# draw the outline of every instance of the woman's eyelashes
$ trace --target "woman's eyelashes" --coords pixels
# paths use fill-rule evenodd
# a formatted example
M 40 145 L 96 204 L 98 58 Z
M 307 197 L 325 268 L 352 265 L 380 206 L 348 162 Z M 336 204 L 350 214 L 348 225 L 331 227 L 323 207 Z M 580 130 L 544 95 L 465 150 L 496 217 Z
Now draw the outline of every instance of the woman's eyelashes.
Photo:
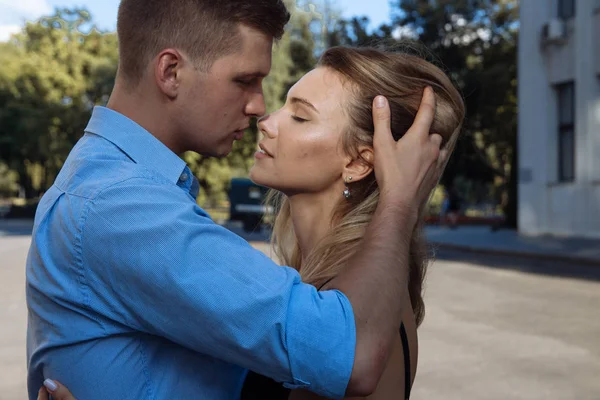
M 307 120 L 302 118 L 295 115 L 292 115 L 292 119 L 295 120 L 295 121 L 301 123 L 309 121 Z

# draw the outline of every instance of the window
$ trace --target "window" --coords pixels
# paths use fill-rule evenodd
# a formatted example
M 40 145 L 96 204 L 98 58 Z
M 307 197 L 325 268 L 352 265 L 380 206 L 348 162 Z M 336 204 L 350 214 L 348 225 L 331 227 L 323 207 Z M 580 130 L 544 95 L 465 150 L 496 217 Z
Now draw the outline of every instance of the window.
M 565 20 L 571 18 L 575 16 L 575 0 L 558 0 L 558 17 Z
M 569 182 L 575 179 L 575 95 L 574 83 L 572 82 L 557 86 L 558 112 L 558 180 L 561 182 Z

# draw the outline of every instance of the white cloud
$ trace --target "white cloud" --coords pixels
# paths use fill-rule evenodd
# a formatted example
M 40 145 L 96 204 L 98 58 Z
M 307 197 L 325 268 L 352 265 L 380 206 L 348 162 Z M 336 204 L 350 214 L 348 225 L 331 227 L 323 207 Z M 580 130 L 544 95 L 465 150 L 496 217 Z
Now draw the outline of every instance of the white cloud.
M 49 3 L 45 0 L 0 0 L 0 14 L 11 14 L 21 18 L 37 18 L 40 16 L 51 12 L 52 8 Z
M 22 26 L 18 25 L 14 24 L 15 25 L 0 25 L 0 42 L 5 42 L 6 40 L 7 42 L 10 37 L 10 35 L 19 32 Z
M 18 32 L 27 20 L 34 20 L 44 15 L 50 14 L 52 12 L 52 8 L 47 0 L 0 0 L 0 41 L 7 41 L 10 37 L 11 34 Z

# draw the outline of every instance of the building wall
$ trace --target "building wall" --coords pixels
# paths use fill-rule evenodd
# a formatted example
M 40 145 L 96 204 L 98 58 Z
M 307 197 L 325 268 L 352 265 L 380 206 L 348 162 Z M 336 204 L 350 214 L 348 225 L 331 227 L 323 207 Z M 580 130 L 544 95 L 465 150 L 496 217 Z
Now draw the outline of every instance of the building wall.
M 542 46 L 541 35 L 543 25 L 557 15 L 557 0 L 521 0 L 520 6 L 519 73 L 519 159 L 520 166 L 519 201 L 519 232 L 533 235 L 546 234 L 600 237 L 600 5 L 598 1 L 577 0 L 575 17 L 567 21 L 567 38 L 564 43 Z M 560 182 L 558 171 L 558 106 L 555 85 L 573 81 L 575 86 L 575 180 L 571 182 Z

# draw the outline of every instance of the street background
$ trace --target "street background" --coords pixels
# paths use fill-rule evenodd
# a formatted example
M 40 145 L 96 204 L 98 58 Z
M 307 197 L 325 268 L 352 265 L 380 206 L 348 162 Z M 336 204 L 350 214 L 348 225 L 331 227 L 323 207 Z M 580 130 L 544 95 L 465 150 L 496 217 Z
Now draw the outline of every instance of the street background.
M 438 242 L 437 259 L 429 268 L 425 295 L 426 318 L 419 332 L 419 363 L 412 398 L 432 400 L 572 400 L 600 400 L 600 261 L 596 264 L 575 261 L 560 262 L 508 254 L 502 255 L 473 251 L 449 250 Z M 26 359 L 25 355 L 26 309 L 24 287 L 24 266 L 30 239 L 30 221 L 0 221 L 0 280 L 4 287 L 0 294 L 0 321 L 4 321 L 0 330 L 0 400 L 18 400 L 26 398 Z M 229 224 L 231 230 L 247 238 L 256 248 L 269 254 L 266 232 L 247 234 L 237 225 Z M 460 236 L 462 228 L 458 228 L 452 236 Z
M 274 49 L 272 71 L 263 84 L 268 113 L 283 105 L 289 87 L 314 66 L 323 50 L 336 45 L 352 46 L 381 45 L 420 55 L 443 69 L 463 94 L 467 112 L 460 140 L 426 211 L 426 234 L 436 256 L 426 279 L 426 319 L 419 331 L 420 360 L 412 399 L 467 399 L 600 400 L 600 157 L 600 0 L 285 0 L 293 15 L 284 36 Z M 50 187 L 74 144 L 81 136 L 95 105 L 105 105 L 112 89 L 118 61 L 118 44 L 115 32 L 118 0 L 0 0 L 0 283 L 0 400 L 24 399 L 26 374 L 25 334 L 27 313 L 24 290 L 25 264 L 34 213 L 41 196 Z M 246 180 L 260 134 L 254 122 L 226 159 L 207 158 L 191 152 L 181 155 L 201 184 L 198 202 L 218 222 L 245 238 L 260 250 L 268 253 L 268 230 L 256 231 L 257 215 L 246 215 L 237 211 L 261 208 L 261 189 Z M 245 189 L 232 196 L 234 184 Z

